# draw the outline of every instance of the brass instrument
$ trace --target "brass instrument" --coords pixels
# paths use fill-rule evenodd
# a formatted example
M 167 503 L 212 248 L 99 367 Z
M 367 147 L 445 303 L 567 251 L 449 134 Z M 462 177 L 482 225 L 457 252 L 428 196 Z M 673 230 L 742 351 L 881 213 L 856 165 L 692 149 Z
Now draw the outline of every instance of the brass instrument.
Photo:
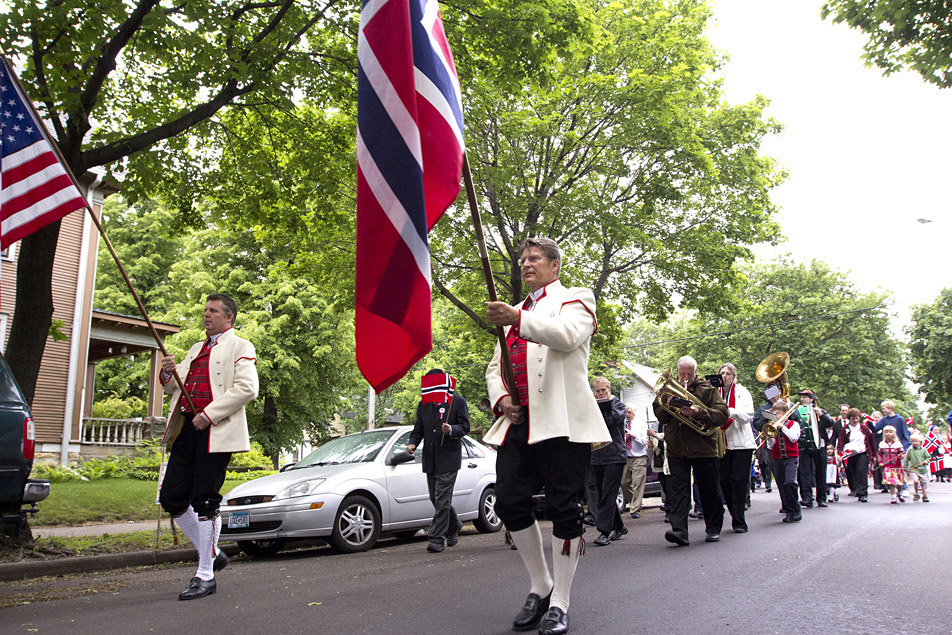
M 714 437 L 716 441 L 716 449 L 717 457 L 721 458 L 726 450 L 726 444 L 723 435 L 718 427 L 706 428 L 698 421 L 682 414 L 679 408 L 668 407 L 667 401 L 672 397 L 677 397 L 689 401 L 703 413 L 709 413 L 709 409 L 703 402 L 690 392 L 676 380 L 671 377 L 672 373 L 670 369 L 664 371 L 660 376 L 653 389 L 661 408 L 680 424 L 685 425 L 702 436 Z
M 781 391 L 781 398 L 788 401 L 790 390 L 788 376 L 786 371 L 790 362 L 789 354 L 781 351 L 768 355 L 758 366 L 755 372 L 756 379 L 762 383 L 771 384 L 777 384 Z M 769 439 L 776 438 L 779 426 L 789 418 L 796 406 L 794 406 L 777 421 L 765 420 L 759 436 L 762 443 Z

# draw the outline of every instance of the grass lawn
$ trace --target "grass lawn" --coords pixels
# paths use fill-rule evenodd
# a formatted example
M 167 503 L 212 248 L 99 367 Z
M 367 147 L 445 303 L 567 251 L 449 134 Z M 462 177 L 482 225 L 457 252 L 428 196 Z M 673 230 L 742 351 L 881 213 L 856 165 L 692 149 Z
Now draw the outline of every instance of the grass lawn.
M 50 496 L 38 504 L 39 513 L 30 521 L 32 526 L 59 526 L 153 520 L 157 519 L 159 507 L 155 504 L 156 482 L 124 478 L 111 478 L 91 481 L 71 481 L 52 484 Z M 226 493 L 243 481 L 226 481 L 221 491 Z

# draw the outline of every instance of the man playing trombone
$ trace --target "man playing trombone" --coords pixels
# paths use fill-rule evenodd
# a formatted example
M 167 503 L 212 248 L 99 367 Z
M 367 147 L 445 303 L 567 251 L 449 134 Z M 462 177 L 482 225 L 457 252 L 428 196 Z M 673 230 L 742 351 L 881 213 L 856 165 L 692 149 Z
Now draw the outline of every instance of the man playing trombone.
M 672 528 L 665 533 L 666 540 L 680 546 L 688 545 L 688 511 L 690 504 L 692 471 L 700 492 L 706 528 L 706 542 L 717 542 L 722 527 L 724 511 L 721 500 L 717 464 L 719 453 L 718 437 L 722 434 L 719 428 L 727 423 L 729 415 L 728 408 L 718 391 L 709 381 L 697 377 L 697 362 L 689 355 L 678 360 L 676 385 L 668 386 L 675 381 L 670 379 L 655 391 L 659 393 L 652 406 L 660 423 L 664 425 L 669 470 L 667 507 Z

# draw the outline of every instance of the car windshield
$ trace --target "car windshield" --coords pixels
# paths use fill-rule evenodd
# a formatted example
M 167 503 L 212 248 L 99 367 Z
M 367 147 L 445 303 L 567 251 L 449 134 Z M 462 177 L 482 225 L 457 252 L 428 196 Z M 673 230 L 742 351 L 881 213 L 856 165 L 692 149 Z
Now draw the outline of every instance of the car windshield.
M 316 465 L 329 465 L 347 463 L 369 462 L 375 459 L 385 444 L 393 435 L 393 429 L 373 431 L 349 435 L 332 440 L 318 448 L 295 465 L 296 469 Z
M 0 402 L 8 402 L 25 403 L 26 401 L 15 382 L 12 374 L 4 359 L 0 356 Z

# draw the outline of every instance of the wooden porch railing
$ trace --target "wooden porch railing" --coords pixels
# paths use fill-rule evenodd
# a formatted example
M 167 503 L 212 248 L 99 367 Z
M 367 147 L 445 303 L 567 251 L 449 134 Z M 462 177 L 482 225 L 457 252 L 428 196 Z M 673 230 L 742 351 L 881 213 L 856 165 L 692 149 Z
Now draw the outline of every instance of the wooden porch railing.
M 144 440 L 151 439 L 154 429 L 160 435 L 164 427 L 164 418 L 153 418 L 125 420 L 117 419 L 83 418 L 80 434 L 80 443 L 87 445 L 116 446 L 126 446 L 130 447 L 138 445 Z

